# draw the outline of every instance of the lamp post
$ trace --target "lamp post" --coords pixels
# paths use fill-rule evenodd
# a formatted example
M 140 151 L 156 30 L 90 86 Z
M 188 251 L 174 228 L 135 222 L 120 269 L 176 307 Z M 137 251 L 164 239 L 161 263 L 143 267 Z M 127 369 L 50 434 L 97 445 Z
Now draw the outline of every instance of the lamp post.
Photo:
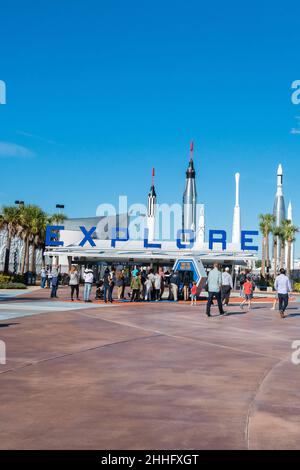
M 56 204 L 56 209 L 58 209 L 59 214 L 62 214 L 62 210 L 66 207 L 65 206 L 64 204 Z M 58 267 L 59 265 L 59 257 L 56 257 L 56 263 Z
M 56 204 L 56 209 L 60 210 L 59 211 L 60 214 L 65 207 L 65 205 L 63 204 Z
M 16 200 L 15 203 L 15 204 L 19 206 L 19 208 L 22 206 L 24 206 L 24 201 L 20 200 Z

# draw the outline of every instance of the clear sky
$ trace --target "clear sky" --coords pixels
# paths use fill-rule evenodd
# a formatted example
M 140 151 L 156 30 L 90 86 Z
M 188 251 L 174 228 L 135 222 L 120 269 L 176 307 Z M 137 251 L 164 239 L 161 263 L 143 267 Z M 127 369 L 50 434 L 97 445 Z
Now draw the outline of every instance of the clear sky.
M 189 142 L 194 139 L 199 201 L 206 203 L 207 227 L 231 229 L 234 200 L 234 172 L 241 172 L 241 204 L 244 229 L 256 229 L 258 213 L 272 211 L 276 186 L 276 171 L 279 163 L 283 164 L 286 202 L 293 201 L 295 223 L 300 225 L 299 179 L 300 165 L 300 107 L 291 103 L 291 83 L 300 78 L 300 1 L 281 2 L 257 1 L 246 2 L 236 1 L 166 0 L 53 0 L 46 2 L 9 0 L 0 5 L 0 79 L 7 83 L 7 105 L 0 105 L 0 153 L 1 175 L 0 202 L 7 205 L 20 198 L 29 203 L 37 203 L 51 213 L 56 203 L 65 203 L 67 216 L 94 216 L 97 205 L 103 202 L 116 202 L 119 194 L 128 194 L 130 202 L 145 202 L 150 185 L 152 165 L 156 167 L 156 184 L 159 202 L 181 202 L 184 185 L 185 171 L 189 156 Z M 300 242 L 296 254 L 300 257 Z

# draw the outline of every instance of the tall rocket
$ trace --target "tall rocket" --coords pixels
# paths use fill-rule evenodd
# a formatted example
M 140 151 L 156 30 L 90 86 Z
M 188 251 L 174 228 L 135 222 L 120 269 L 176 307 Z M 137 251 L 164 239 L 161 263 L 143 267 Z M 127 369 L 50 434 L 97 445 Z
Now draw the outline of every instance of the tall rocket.
M 236 199 L 235 203 L 233 220 L 232 239 L 232 243 L 233 245 L 237 245 L 240 250 L 241 240 L 241 214 L 239 198 L 240 173 L 236 173 L 235 175 L 236 187 Z
M 153 167 L 152 172 L 152 183 L 148 197 L 148 213 L 147 220 L 148 234 L 148 238 L 149 242 L 153 242 L 155 240 L 156 224 L 156 194 L 154 182 L 155 174 L 155 170 Z
M 196 240 L 195 247 L 200 250 L 204 249 L 205 237 L 205 208 L 204 204 L 198 204 L 197 207 L 197 213 L 198 223 L 196 233 Z
M 292 204 L 290 201 L 289 204 L 287 214 L 287 220 L 289 220 L 293 225 L 293 211 Z M 293 242 L 291 249 L 291 262 L 290 269 L 291 271 L 294 270 L 294 244 Z M 288 252 L 287 243 L 286 245 L 286 254 L 285 252 L 286 258 L 286 265 L 288 268 Z
M 274 206 L 274 210 L 273 212 L 275 219 L 277 228 L 281 225 L 282 221 L 286 219 L 286 213 L 284 197 L 283 192 L 283 169 L 281 164 L 280 164 L 277 171 L 277 189 Z M 279 237 L 277 239 L 277 259 L 280 260 L 281 254 L 281 245 Z
M 182 225 L 184 230 L 192 230 L 195 234 L 196 228 L 196 209 L 197 201 L 196 180 L 195 182 L 196 173 L 194 167 L 194 161 L 193 157 L 194 147 L 193 141 L 190 146 L 190 159 L 188 168 L 186 172 L 186 185 L 183 197 L 183 221 Z M 189 234 L 188 236 L 184 235 L 182 240 L 187 242 L 190 238 Z

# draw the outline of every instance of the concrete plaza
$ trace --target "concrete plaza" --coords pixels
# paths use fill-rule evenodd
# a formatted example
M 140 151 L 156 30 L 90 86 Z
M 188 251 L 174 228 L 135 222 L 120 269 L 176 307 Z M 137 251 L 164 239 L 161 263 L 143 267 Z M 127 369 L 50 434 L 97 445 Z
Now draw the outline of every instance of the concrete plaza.
M 300 338 L 300 305 L 295 297 L 284 320 L 270 310 L 271 302 L 260 298 L 250 313 L 242 312 L 237 304 L 230 305 L 227 317 L 220 317 L 216 308 L 212 309 L 213 318 L 206 318 L 204 303 L 194 307 L 184 303 L 114 304 L 69 302 L 69 289 L 61 287 L 58 300 L 50 301 L 48 289 L 18 295 L 0 295 L 0 340 L 5 341 L 7 352 L 7 365 L 0 365 L 0 416 L 1 422 L 0 449 L 273 449 L 298 449 L 300 445 L 300 367 L 292 363 L 292 343 Z

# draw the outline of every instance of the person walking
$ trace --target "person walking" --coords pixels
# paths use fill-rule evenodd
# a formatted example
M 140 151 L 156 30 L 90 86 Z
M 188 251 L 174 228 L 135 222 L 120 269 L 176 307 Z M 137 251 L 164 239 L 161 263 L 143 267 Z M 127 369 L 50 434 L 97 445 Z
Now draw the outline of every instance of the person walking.
M 154 295 L 154 299 L 157 303 L 160 299 L 161 289 L 161 277 L 158 272 L 157 272 L 154 277 L 154 290 L 155 288 Z
M 170 287 L 173 298 L 176 303 L 178 300 L 178 295 L 180 284 L 180 280 L 178 271 L 174 272 L 173 270 L 170 277 Z
M 134 268 L 131 273 L 132 277 L 136 277 L 138 275 L 139 271 L 138 267 L 136 266 L 134 266 Z
M 71 301 L 75 300 L 74 299 L 74 293 L 76 293 L 76 299 L 79 300 L 79 273 L 76 267 L 74 266 L 72 266 L 70 270 L 69 277 L 70 275 L 69 285 L 71 289 Z
M 222 286 L 221 290 L 222 296 L 222 301 L 223 305 L 227 306 L 229 305 L 230 297 L 231 290 L 233 289 L 233 282 L 229 267 L 226 267 L 223 273 L 222 274 Z
M 155 300 L 155 287 L 154 282 L 155 284 L 155 279 L 154 270 L 152 269 L 149 270 L 148 278 L 152 283 L 151 296 L 150 300 Z
M 139 301 L 140 299 L 140 293 L 141 285 L 141 281 L 139 276 L 133 276 L 131 282 L 132 295 L 131 296 L 131 302 Z
M 208 291 L 208 299 L 206 309 L 206 315 L 211 318 L 211 314 L 210 312 L 212 303 L 214 298 L 216 298 L 218 305 L 220 315 L 224 315 L 226 313 L 223 308 L 221 297 L 222 275 L 218 268 L 218 263 L 215 263 L 213 269 L 209 273 L 207 281 Z
M 193 282 L 193 284 L 191 290 L 191 306 L 196 306 L 197 304 L 197 286 L 196 282 Z
M 47 275 L 46 269 L 43 266 L 41 269 L 41 282 L 40 287 L 44 289 L 46 287 Z
M 290 280 L 286 274 L 285 268 L 280 270 L 280 275 L 276 277 L 275 284 L 275 290 L 276 290 L 278 294 L 279 306 L 279 310 L 281 318 L 285 318 L 285 312 L 288 306 L 289 302 L 289 294 L 292 290 Z
M 121 295 L 121 299 L 124 299 L 125 297 L 126 282 L 126 278 L 124 269 L 123 268 L 122 273 L 124 281 Z
M 251 303 L 253 296 L 253 285 L 250 274 L 248 275 L 246 279 L 246 281 L 243 285 L 244 295 L 244 301 L 243 301 L 240 306 L 242 310 L 247 302 L 248 304 L 248 309 L 251 310 Z
M 48 267 L 47 272 L 47 288 L 53 289 L 52 288 L 52 272 L 51 267 Z
M 144 269 L 140 272 L 141 288 L 141 299 L 144 300 L 145 300 L 146 294 L 146 287 L 147 273 L 146 269 Z
M 103 296 L 105 303 L 107 303 L 109 295 L 110 281 L 110 272 L 109 268 L 106 268 L 104 273 L 103 280 Z
M 151 278 L 150 279 L 148 274 L 146 281 L 145 282 L 145 300 L 147 301 L 151 301 L 152 297 L 153 284 Z
M 108 297 L 108 301 L 111 303 L 113 303 L 113 291 L 115 286 L 116 278 L 115 269 L 112 268 L 109 274 L 109 282 Z
M 246 281 L 246 275 L 245 271 L 241 271 L 241 272 L 238 279 L 239 279 L 240 291 L 240 297 L 244 298 L 244 291 L 243 286 Z
M 55 265 L 52 267 L 51 274 L 51 298 L 57 298 L 57 293 L 59 281 L 58 274 L 58 270 L 56 266 Z
M 187 271 L 184 272 L 183 281 L 183 287 L 184 301 L 188 301 L 190 297 L 189 298 L 190 284 L 190 273 Z
M 123 272 L 118 272 L 117 276 L 116 277 L 117 296 L 118 300 L 124 299 L 123 298 L 123 296 L 122 296 L 125 283 L 124 275 Z
M 160 268 L 159 270 L 159 274 L 161 278 L 161 282 L 160 295 L 160 301 L 163 297 L 163 296 L 165 289 L 165 274 L 163 268 Z
M 83 276 L 85 284 L 84 285 L 84 301 L 87 302 L 93 302 L 90 300 L 90 296 L 94 278 L 93 270 L 89 267 L 84 271 L 84 275 Z

